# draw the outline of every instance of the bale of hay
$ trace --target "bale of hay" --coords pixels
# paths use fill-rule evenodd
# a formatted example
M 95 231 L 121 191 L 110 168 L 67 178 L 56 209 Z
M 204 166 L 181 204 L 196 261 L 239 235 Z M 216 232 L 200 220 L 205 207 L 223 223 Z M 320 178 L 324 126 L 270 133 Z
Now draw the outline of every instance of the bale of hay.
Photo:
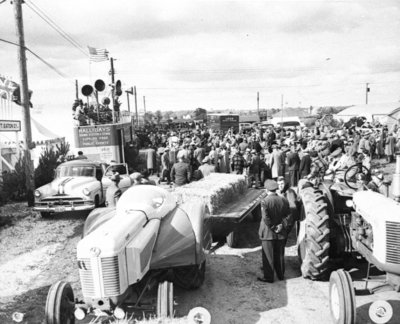
M 202 200 L 208 208 L 211 214 L 217 214 L 220 209 L 227 204 L 236 200 L 237 200 L 240 195 L 243 195 L 248 188 L 245 176 L 233 174 L 212 173 L 212 174 L 199 181 L 196 181 L 174 189 L 173 193 L 176 197 L 178 202 L 181 203 L 193 200 Z

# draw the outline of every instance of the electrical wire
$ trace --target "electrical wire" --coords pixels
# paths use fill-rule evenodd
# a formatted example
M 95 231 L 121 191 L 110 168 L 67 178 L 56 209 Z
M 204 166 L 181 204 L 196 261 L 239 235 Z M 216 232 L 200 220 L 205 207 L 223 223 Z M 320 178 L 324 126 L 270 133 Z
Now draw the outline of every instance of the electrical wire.
M 26 50 L 36 57 L 38 59 L 49 68 L 63 78 L 69 81 L 72 81 L 73 79 L 59 70 L 51 64 L 34 52 L 27 47 L 25 45 L 25 50 Z M 0 38 L 0 41 L 13 45 L 20 47 L 20 45 L 16 43 Z
M 30 0 L 26 0 L 25 3 L 29 8 L 51 27 L 61 36 L 86 56 L 89 57 L 89 55 L 85 49 L 66 32 L 51 19 L 44 11 L 44 10 L 39 7 L 31 1 Z

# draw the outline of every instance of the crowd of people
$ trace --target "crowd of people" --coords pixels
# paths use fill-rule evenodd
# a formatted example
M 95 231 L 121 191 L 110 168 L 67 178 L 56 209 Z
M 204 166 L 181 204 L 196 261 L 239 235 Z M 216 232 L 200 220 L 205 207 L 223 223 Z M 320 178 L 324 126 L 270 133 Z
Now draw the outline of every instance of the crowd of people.
M 231 130 L 224 132 L 199 127 L 194 130 L 149 132 L 146 136 L 136 137 L 136 141 L 143 141 L 148 148 L 142 151 L 145 160 L 141 168 L 152 174 L 158 174 L 160 182 L 172 183 L 179 186 L 202 178 L 213 172 L 242 174 L 248 177 L 249 186 L 260 188 L 264 186 L 265 180 L 270 179 L 276 180 L 280 177 L 284 177 L 290 187 L 296 187 L 300 179 L 306 179 L 330 177 L 343 178 L 344 172 L 351 166 L 356 164 L 365 166 L 366 170 L 371 170 L 371 160 L 385 158 L 387 162 L 392 162 L 396 152 L 400 152 L 400 128 L 397 123 L 390 128 L 386 126 L 375 128 L 368 124 L 364 128 L 348 127 L 332 129 L 328 127 L 323 127 L 288 129 L 269 127 L 265 129 L 259 126 L 244 132 L 235 132 Z M 365 181 L 371 175 L 364 171 Z M 357 180 L 355 171 L 351 180 Z

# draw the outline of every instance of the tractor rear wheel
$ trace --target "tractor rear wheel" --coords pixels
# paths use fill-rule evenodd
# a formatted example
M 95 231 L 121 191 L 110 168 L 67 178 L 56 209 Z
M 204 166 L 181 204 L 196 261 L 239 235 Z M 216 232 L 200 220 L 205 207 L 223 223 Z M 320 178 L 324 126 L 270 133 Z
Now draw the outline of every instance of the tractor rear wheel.
M 47 298 L 45 309 L 45 324 L 75 324 L 75 319 L 74 313 L 75 307 L 74 296 L 73 291 L 71 287 L 68 283 L 62 281 L 58 281 L 50 287 Z
M 159 283 L 158 287 L 157 300 L 157 317 L 162 319 L 169 318 L 173 318 L 174 316 L 174 312 L 173 287 L 173 283 L 169 281 L 164 281 Z
M 355 292 L 353 287 L 352 280 L 348 272 L 342 269 L 332 272 L 330 279 L 329 295 L 330 299 L 330 309 L 331 315 L 335 324 L 352 324 L 356 323 L 356 311 Z
M 313 188 L 305 188 L 302 194 L 305 219 L 305 233 L 304 240 L 299 243 L 298 252 L 299 250 L 299 258 L 302 262 L 301 267 L 301 271 L 304 278 L 309 278 L 313 280 L 321 279 L 326 276 L 328 271 L 329 252 L 330 242 L 329 244 L 330 235 L 328 205 L 326 201 L 326 198 L 320 190 Z

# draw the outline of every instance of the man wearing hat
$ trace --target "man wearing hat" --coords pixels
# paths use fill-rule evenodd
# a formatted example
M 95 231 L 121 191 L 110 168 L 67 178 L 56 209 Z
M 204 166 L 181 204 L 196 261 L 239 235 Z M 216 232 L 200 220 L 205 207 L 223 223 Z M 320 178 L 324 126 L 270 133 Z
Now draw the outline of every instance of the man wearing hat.
M 211 158 L 208 156 L 207 156 L 202 160 L 202 164 L 198 169 L 201 173 L 201 178 L 205 177 L 211 174 L 216 172 L 216 168 L 215 165 L 211 165 Z
M 387 188 L 384 182 L 384 175 L 382 171 L 377 169 L 373 169 L 371 173 L 371 179 L 372 179 L 367 185 L 367 187 L 368 189 L 381 194 L 386 195 L 387 191 Z
M 171 171 L 171 181 L 175 183 L 177 186 L 181 186 L 185 184 L 190 182 L 191 177 L 191 173 L 190 169 L 189 164 L 184 161 L 184 153 L 180 152 L 179 151 L 178 158 L 178 162 L 173 165 Z
M 285 243 L 287 239 L 287 229 L 289 226 L 291 212 L 289 204 L 287 200 L 277 194 L 278 186 L 276 181 L 268 179 L 266 180 L 264 185 L 268 193 L 267 197 L 261 202 L 262 214 L 259 231 L 259 236 L 262 242 L 262 249 L 263 277 L 258 278 L 259 281 L 272 283 L 274 280 L 274 271 L 275 271 L 279 280 L 283 280 L 285 268 L 284 261 Z
M 107 207 L 116 207 L 116 204 L 118 200 L 122 194 L 122 192 L 119 188 L 118 185 L 120 181 L 120 176 L 118 172 L 116 172 L 110 177 L 111 183 L 107 189 L 106 192 L 106 201 L 105 203 Z
M 169 147 L 165 147 L 164 152 L 161 156 L 161 165 L 162 167 L 161 176 L 158 183 L 166 181 L 168 184 L 170 181 L 170 174 L 171 166 L 169 156 L 169 151 L 170 151 Z
M 287 156 L 287 163 L 289 172 L 290 186 L 291 187 L 296 187 L 298 182 L 299 171 L 300 163 L 300 159 L 296 149 L 296 147 L 293 143 L 290 148 L 290 152 Z
M 309 149 L 307 148 L 302 151 L 303 155 L 300 162 L 299 171 L 299 179 L 303 179 L 304 178 L 310 173 L 311 169 L 311 158 L 309 154 Z

